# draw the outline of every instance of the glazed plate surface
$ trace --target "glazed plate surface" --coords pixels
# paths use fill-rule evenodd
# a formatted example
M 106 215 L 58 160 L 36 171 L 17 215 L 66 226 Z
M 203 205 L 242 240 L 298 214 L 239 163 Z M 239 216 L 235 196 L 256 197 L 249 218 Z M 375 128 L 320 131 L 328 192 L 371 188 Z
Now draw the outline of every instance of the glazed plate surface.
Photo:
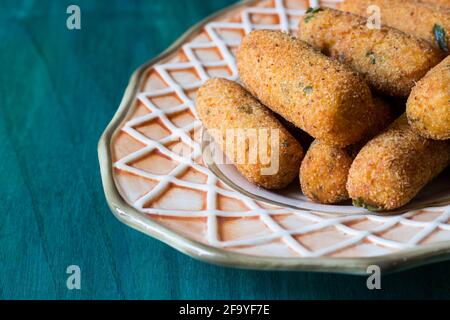
M 312 203 L 298 191 L 295 195 L 283 194 L 282 201 L 275 195 L 245 184 L 230 166 L 216 166 L 214 161 L 204 161 L 213 155 L 204 154 L 202 127 L 195 109 L 195 94 L 202 83 L 211 77 L 226 77 L 235 81 L 238 77 L 234 56 L 242 38 L 253 29 L 272 29 L 295 32 L 299 18 L 309 6 L 339 6 L 337 1 L 261 0 L 243 2 L 222 11 L 195 26 L 164 53 L 135 72 L 126 91 L 120 107 L 99 141 L 99 156 L 103 183 L 108 203 L 116 217 L 125 223 L 196 258 L 213 263 L 244 268 L 287 270 L 306 270 L 365 274 L 367 266 L 377 264 L 385 271 L 393 271 L 450 258 L 450 175 L 448 171 L 441 176 L 408 207 L 399 212 L 376 215 L 350 205 L 328 206 Z

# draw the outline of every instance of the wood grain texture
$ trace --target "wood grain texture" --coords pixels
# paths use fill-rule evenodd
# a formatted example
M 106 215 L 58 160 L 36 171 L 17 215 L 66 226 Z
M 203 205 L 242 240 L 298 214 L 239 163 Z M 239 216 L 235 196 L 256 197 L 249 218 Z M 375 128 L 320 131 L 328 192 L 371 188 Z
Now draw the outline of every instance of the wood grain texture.
M 0 146 L 0 299 L 111 299 L 233 299 L 390 298 L 450 298 L 450 262 L 442 263 L 383 277 L 381 291 L 366 290 L 366 278 L 328 274 L 246 271 L 208 265 L 194 260 L 118 222 L 109 211 L 102 190 L 97 157 L 97 141 L 118 106 L 131 73 L 140 65 L 165 49 L 189 27 L 211 13 L 234 2 L 230 0 L 204 1 L 200 0 L 106 1 L 77 0 L 82 12 L 82 30 L 70 32 L 65 26 L 67 1 L 37 0 L 20 1 L 6 0 L 0 3 Z M 65 269 L 73 263 L 82 268 L 82 290 L 67 291 Z

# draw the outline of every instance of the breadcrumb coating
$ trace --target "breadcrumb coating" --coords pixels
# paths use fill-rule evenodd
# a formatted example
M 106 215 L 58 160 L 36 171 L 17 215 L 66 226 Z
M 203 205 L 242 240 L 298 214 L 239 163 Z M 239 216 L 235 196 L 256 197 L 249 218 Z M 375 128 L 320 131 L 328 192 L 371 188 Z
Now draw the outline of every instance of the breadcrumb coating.
M 441 140 L 450 139 L 450 55 L 438 65 L 427 73 L 426 76 L 417 83 L 408 99 L 406 112 L 408 117 L 409 124 L 421 135 L 427 138 Z
M 237 64 L 241 79 L 247 89 L 265 105 L 315 138 L 333 145 L 345 146 L 359 141 L 370 126 L 369 120 L 374 108 L 370 90 L 364 80 L 355 72 L 348 67 L 328 57 L 313 49 L 310 45 L 283 32 L 267 30 L 258 30 L 252 32 L 244 38 L 237 54 Z
M 419 2 L 433 4 L 433 5 L 445 7 L 450 8 L 450 0 L 418 0 Z
M 196 99 L 196 107 L 201 120 L 215 140 L 224 142 L 222 146 L 228 158 L 233 161 L 239 172 L 250 182 L 268 189 L 279 189 L 285 187 L 298 176 L 299 168 L 304 152 L 297 140 L 289 133 L 269 110 L 247 92 L 242 86 L 229 80 L 216 78 L 206 81 L 199 90 Z M 250 141 L 251 131 L 267 129 L 268 136 L 265 147 L 261 145 L 264 141 L 260 140 L 256 143 Z M 227 133 L 228 129 L 235 129 L 235 143 L 244 141 L 245 146 L 230 148 L 225 147 L 227 142 Z M 271 167 L 278 160 L 278 170 L 272 174 L 265 174 L 262 169 Z M 272 130 L 278 130 L 278 140 L 274 146 L 270 138 L 276 132 Z M 261 149 L 270 159 L 261 159 Z M 278 147 L 278 159 L 271 157 L 276 155 L 273 150 Z M 250 160 L 252 153 L 258 155 L 254 162 Z M 244 150 L 244 154 L 239 154 L 240 150 Z
M 332 204 L 339 203 L 348 199 L 348 193 L 346 189 L 347 176 L 353 159 L 347 149 L 331 145 L 315 140 L 311 145 L 306 154 L 302 162 L 300 169 L 300 183 L 303 194 L 312 200 L 316 202 L 327 204 Z
M 393 210 L 406 204 L 429 182 L 450 164 L 450 141 L 441 141 L 426 139 L 416 133 L 409 125 L 405 114 L 398 119 L 385 131 L 367 143 L 357 155 L 350 169 L 347 184 L 347 189 L 355 205 L 363 206 L 372 210 Z
M 381 11 L 381 21 L 383 25 L 387 25 L 409 34 L 428 41 L 434 46 L 448 54 L 450 46 L 450 8 L 447 6 L 436 6 L 436 4 L 421 2 L 413 0 L 347 0 L 339 5 L 339 9 L 353 13 L 358 15 L 367 17 L 370 14 L 366 11 L 370 5 L 375 5 L 379 7 Z
M 369 135 L 360 142 L 345 148 L 334 146 L 315 140 L 308 150 L 302 163 L 300 169 L 300 180 L 302 191 L 305 195 L 314 201 L 326 204 L 336 204 L 349 199 L 348 193 L 346 187 L 349 170 L 354 158 L 363 145 L 369 140 L 387 127 L 394 119 L 389 105 L 382 98 L 374 97 L 374 101 L 376 106 L 375 122 Z
M 422 78 L 428 71 L 442 60 L 442 54 L 426 41 L 409 35 L 389 27 L 381 27 L 381 29 L 368 29 L 367 24 L 367 19 L 353 14 L 326 8 L 305 15 L 300 21 L 298 37 L 320 50 L 325 54 L 335 58 L 341 62 L 348 65 L 362 76 L 375 91 L 392 96 L 408 96 L 416 81 Z

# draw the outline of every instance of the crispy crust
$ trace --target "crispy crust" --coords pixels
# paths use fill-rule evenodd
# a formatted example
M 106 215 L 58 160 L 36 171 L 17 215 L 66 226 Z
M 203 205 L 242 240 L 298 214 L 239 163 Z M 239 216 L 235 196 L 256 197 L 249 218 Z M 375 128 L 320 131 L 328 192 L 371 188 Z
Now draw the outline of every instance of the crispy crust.
M 314 201 L 326 204 L 335 204 L 349 199 L 348 193 L 346 187 L 349 170 L 354 158 L 363 145 L 371 138 L 386 128 L 393 121 L 393 116 L 389 106 L 382 98 L 374 97 L 374 101 L 376 106 L 376 120 L 371 130 L 370 135 L 357 144 L 344 148 L 334 146 L 315 140 L 308 150 L 302 163 L 300 169 L 300 177 L 301 187 L 304 194 Z
M 440 48 L 434 36 L 433 29 L 435 24 L 439 25 L 447 32 L 447 47 L 450 48 L 450 37 L 448 37 L 450 30 L 450 9 L 445 6 L 438 7 L 434 4 L 427 3 L 410 0 L 347 0 L 340 5 L 340 9 L 346 11 L 362 16 L 368 16 L 367 10 L 368 6 L 373 5 L 380 7 L 382 23 L 402 31 L 408 34 L 421 38 L 430 42 L 437 48 Z
M 350 13 L 325 8 L 318 12 L 307 14 L 300 21 L 298 37 L 325 53 L 352 67 L 356 71 L 366 80 L 373 89 L 387 95 L 396 96 L 408 96 L 416 81 L 422 78 L 428 71 L 442 60 L 441 53 L 424 40 L 410 36 L 398 30 L 388 27 L 383 27 L 379 29 L 370 29 L 366 26 L 367 19 Z
M 349 198 L 346 188 L 346 183 L 349 170 L 353 160 L 346 148 L 337 147 L 315 140 L 309 148 L 301 165 L 300 170 L 300 180 L 302 191 L 306 196 L 314 201 L 326 204 L 330 204 L 339 203 Z
M 450 56 L 445 59 L 437 66 L 428 72 L 426 76 L 417 83 L 408 99 L 407 106 L 407 113 L 409 124 L 421 135 L 427 138 L 441 140 L 450 139 Z
M 370 90 L 365 82 L 354 72 L 347 67 L 325 56 L 313 49 L 307 44 L 285 33 L 267 30 L 260 30 L 252 32 L 244 38 L 237 55 L 237 63 L 241 79 L 249 91 L 268 107 L 308 133 L 312 136 L 329 144 L 345 146 L 359 141 L 366 132 L 368 125 L 367 120 L 374 107 L 372 102 Z
M 240 148 L 223 148 L 228 158 L 234 162 L 238 170 L 251 182 L 268 189 L 280 189 L 292 182 L 298 175 L 300 163 L 304 155 L 302 147 L 296 140 L 281 124 L 270 111 L 254 98 L 243 88 L 238 84 L 225 79 L 210 79 L 199 89 L 196 100 L 196 107 L 201 120 L 216 141 L 226 141 L 226 129 L 242 129 L 241 134 L 237 132 L 236 142 L 242 133 L 245 140 L 245 156 L 244 161 L 239 160 L 243 155 L 238 153 Z M 249 133 L 251 129 L 268 129 L 269 135 L 273 134 L 273 129 L 278 130 L 279 136 L 278 142 L 279 146 L 279 170 L 274 174 L 266 175 L 260 170 L 270 167 L 274 162 L 271 156 L 273 151 L 270 136 L 267 141 L 267 152 L 271 160 L 268 164 L 258 156 L 254 164 L 249 161 L 250 153 L 256 149 L 263 148 L 261 140 L 257 144 L 251 144 L 245 134 Z
M 361 205 L 367 205 L 382 210 L 393 210 L 406 204 L 430 181 L 444 169 L 450 162 L 450 141 L 439 141 L 426 139 L 416 133 L 408 124 L 406 116 L 402 115 L 385 131 L 366 144 L 356 157 L 350 169 L 347 184 L 347 189 L 351 198 L 357 201 Z
M 450 8 L 450 0 L 417 0 L 420 2 L 432 4 L 438 6 L 440 6 Z

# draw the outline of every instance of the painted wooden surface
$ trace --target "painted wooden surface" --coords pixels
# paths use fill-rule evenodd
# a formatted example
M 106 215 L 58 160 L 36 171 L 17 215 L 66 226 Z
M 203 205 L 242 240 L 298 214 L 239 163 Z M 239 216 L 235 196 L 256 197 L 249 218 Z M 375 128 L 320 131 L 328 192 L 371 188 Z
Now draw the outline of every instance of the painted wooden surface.
M 189 27 L 211 13 L 234 2 L 230 0 L 167 0 L 100 1 L 4 0 L 0 4 L 0 298 L 101 299 L 204 299 L 231 299 L 390 298 L 450 298 L 450 261 L 383 277 L 381 291 L 368 291 L 364 277 L 312 273 L 260 272 L 223 268 L 198 262 L 118 222 L 109 211 L 104 197 L 99 174 L 97 155 L 97 140 L 118 106 L 131 73 L 140 65 L 165 49 Z M 71 31 L 66 28 L 66 7 L 74 3 L 80 5 L 82 30 Z M 66 267 L 78 264 L 81 268 L 81 290 L 68 290 L 66 286 Z

